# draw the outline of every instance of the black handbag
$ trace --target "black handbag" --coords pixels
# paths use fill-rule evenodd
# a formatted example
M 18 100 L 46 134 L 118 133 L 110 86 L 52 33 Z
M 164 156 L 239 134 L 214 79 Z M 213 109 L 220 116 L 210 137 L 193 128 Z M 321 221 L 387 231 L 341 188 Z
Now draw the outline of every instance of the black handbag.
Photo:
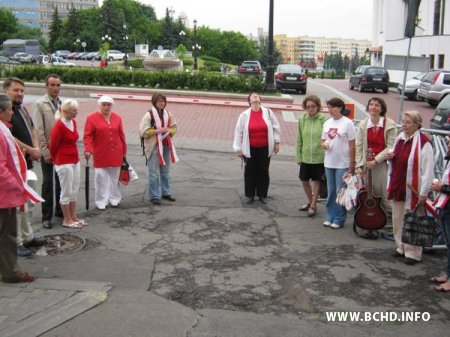
M 436 220 L 432 215 L 427 214 L 424 204 L 422 206 L 418 206 L 413 210 L 407 212 L 404 217 L 404 223 L 402 231 L 402 242 L 408 244 L 416 246 L 428 247 L 432 247 L 433 243 L 434 235 L 435 224 Z M 421 208 L 423 207 L 423 211 L 420 216 L 418 212 L 419 207 Z

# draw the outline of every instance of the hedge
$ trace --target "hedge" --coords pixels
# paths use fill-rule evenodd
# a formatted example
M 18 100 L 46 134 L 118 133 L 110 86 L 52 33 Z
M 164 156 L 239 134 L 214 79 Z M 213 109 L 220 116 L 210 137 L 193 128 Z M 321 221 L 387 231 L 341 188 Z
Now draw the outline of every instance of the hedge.
M 153 72 L 141 70 L 114 70 L 108 69 L 72 67 L 68 68 L 62 67 L 51 67 L 27 65 L 25 66 L 17 66 L 9 68 L 4 67 L 0 67 L 0 73 L 3 78 L 13 76 L 20 78 L 25 81 L 39 82 L 43 82 L 46 76 L 53 73 L 59 75 L 64 83 L 71 84 L 89 85 L 110 86 L 131 86 L 143 88 L 153 88 L 179 90 L 196 90 L 229 92 L 246 93 L 255 91 L 260 92 L 264 91 L 265 85 L 261 81 L 253 77 L 235 76 L 226 76 L 222 74 L 211 73 L 204 71 L 196 73 L 190 73 L 179 71 L 157 72 Z

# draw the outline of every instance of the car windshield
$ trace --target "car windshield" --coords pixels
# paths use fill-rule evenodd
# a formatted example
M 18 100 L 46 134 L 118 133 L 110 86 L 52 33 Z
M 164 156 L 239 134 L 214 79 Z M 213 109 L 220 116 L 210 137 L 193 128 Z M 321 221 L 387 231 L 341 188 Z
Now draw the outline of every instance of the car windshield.
M 383 75 L 387 72 L 382 68 L 368 68 L 367 70 L 367 74 L 370 75 Z
M 280 72 L 298 73 L 300 73 L 302 72 L 302 68 L 300 66 L 296 65 L 281 65 L 278 70 Z

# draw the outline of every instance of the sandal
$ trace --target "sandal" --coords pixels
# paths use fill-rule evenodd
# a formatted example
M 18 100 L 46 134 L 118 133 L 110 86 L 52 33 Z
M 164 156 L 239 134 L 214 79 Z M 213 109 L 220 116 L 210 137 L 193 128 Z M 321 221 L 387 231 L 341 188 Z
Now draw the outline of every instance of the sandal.
M 82 219 L 77 219 L 76 222 L 80 224 L 82 226 L 87 226 L 88 224 L 88 222 Z
M 446 275 L 442 275 L 438 276 L 432 277 L 429 279 L 430 282 L 435 283 L 443 283 L 447 282 L 448 278 L 447 279 Z
M 309 207 L 310 209 L 310 205 L 311 204 L 307 203 L 305 204 L 299 208 L 299 211 L 308 211 Z
M 74 222 L 69 224 L 64 224 L 63 222 L 62 226 L 64 227 L 73 228 L 82 228 L 83 226 L 78 222 Z
M 450 292 L 450 288 L 446 288 L 440 285 L 434 285 L 432 288 L 434 291 L 447 293 Z
M 308 210 L 307 215 L 309 217 L 314 217 L 316 214 L 316 208 L 311 206 L 310 206 Z

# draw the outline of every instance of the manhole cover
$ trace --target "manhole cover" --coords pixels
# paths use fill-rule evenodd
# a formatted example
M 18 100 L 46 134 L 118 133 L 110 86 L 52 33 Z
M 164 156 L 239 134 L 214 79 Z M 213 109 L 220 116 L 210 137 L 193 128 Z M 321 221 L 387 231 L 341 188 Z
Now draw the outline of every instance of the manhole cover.
M 86 243 L 86 240 L 75 235 L 69 234 L 55 234 L 51 235 L 45 235 L 44 237 L 47 239 L 48 243 L 47 245 L 39 247 L 31 247 L 33 254 L 39 256 L 54 255 L 69 254 L 77 251 L 83 249 Z

